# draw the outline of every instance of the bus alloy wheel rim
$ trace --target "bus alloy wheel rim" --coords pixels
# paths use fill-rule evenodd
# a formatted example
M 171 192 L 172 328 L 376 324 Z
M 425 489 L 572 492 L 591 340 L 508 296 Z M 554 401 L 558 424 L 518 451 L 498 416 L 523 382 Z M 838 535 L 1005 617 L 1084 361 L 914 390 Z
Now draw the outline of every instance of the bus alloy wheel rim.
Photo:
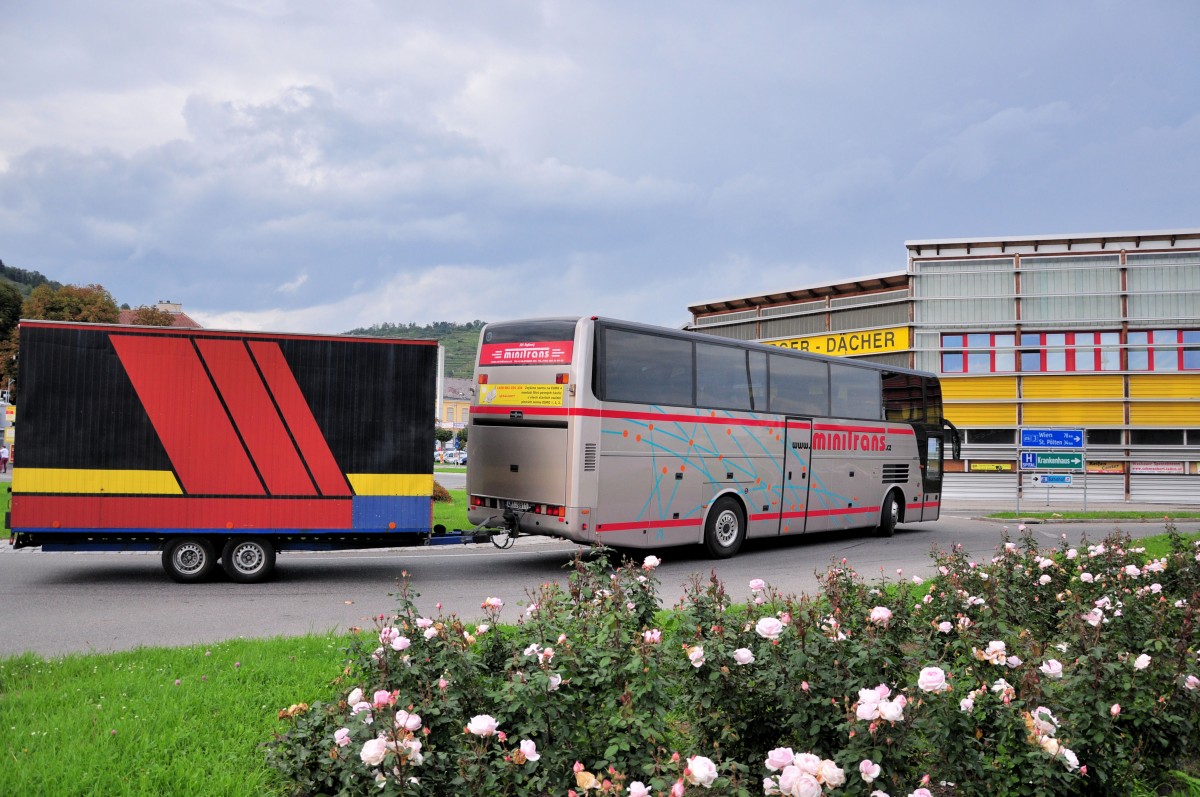
M 738 530 L 738 524 L 736 514 L 731 510 L 725 510 L 718 516 L 717 523 L 717 536 L 718 540 L 722 546 L 727 546 L 733 543 L 737 536 Z

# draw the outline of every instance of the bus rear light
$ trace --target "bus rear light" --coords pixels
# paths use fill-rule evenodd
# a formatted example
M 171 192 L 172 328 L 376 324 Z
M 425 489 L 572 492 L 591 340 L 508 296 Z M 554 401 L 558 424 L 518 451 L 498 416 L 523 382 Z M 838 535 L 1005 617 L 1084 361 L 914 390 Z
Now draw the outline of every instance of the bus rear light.
M 555 384 L 569 384 L 569 373 L 557 373 L 555 379 Z
M 478 384 L 482 385 L 484 384 L 488 384 L 488 374 L 480 374 L 478 377 Z

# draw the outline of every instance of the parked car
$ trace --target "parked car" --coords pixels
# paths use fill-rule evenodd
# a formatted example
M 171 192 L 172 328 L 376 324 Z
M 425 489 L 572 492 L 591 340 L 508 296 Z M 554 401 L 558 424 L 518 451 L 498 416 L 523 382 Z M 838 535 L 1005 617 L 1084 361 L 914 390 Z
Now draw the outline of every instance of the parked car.
M 463 465 L 467 464 L 468 455 L 466 450 L 461 450 L 459 451 L 451 451 L 446 453 L 445 462 L 448 464 Z

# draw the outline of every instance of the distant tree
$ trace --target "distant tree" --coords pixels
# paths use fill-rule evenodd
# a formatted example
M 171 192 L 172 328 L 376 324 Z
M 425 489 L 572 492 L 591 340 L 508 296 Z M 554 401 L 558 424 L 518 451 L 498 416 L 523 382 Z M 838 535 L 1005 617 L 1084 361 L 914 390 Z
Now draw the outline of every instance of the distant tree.
M 43 282 L 34 288 L 22 304 L 19 316 L 29 319 L 70 321 L 100 323 L 116 323 L 119 319 L 119 308 L 111 295 L 102 285 L 92 284 L 84 286 L 72 285 L 61 286 L 56 283 Z M 0 343 L 0 376 L 7 386 L 9 380 L 18 381 L 18 350 L 19 344 L 18 329 L 13 329 Z M 19 382 L 13 388 L 14 395 L 18 392 Z
M 435 439 L 439 442 L 445 443 L 451 440 L 454 435 L 453 430 L 437 426 L 435 428 Z
M 34 319 L 74 321 L 100 323 L 115 323 L 119 318 L 119 308 L 111 295 L 102 285 L 94 284 L 84 286 L 67 285 L 55 290 L 45 283 L 34 288 L 29 297 L 23 304 L 22 317 Z
M 0 383 L 0 389 L 11 389 L 8 401 L 16 405 L 16 395 L 18 391 L 18 361 L 17 354 L 19 346 L 19 329 L 15 327 L 0 340 Z
M 457 430 L 459 440 L 461 445 L 465 447 L 468 437 L 468 427 L 465 426 Z
M 174 316 L 170 313 L 155 307 L 143 305 L 133 310 L 133 314 L 131 323 L 135 325 L 156 326 L 161 326 L 168 327 L 173 325 L 174 321 Z
M 16 326 L 21 316 L 23 301 L 23 297 L 18 287 L 9 280 L 0 280 L 0 337 L 6 337 Z

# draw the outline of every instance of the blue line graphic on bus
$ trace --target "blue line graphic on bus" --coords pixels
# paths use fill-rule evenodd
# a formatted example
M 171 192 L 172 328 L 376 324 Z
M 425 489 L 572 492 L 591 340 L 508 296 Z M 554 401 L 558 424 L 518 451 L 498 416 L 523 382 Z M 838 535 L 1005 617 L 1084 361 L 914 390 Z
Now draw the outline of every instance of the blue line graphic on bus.
M 803 516 L 812 511 L 839 514 L 858 499 L 840 493 L 811 469 L 811 427 L 801 427 L 810 440 L 793 446 L 787 461 L 805 477 L 791 480 L 786 479 L 784 449 L 787 428 L 775 417 L 767 418 L 759 414 L 715 411 L 694 415 L 695 423 L 678 419 L 682 412 L 652 405 L 648 411 L 663 416 L 663 423 L 642 418 L 618 417 L 612 419 L 626 428 L 617 428 L 607 424 L 601 433 L 613 439 L 613 447 L 605 446 L 608 453 L 649 453 L 650 487 L 641 506 L 619 521 L 645 521 L 657 540 L 664 540 L 669 522 L 689 520 L 700 524 L 715 493 L 723 489 L 735 489 L 746 501 L 750 515 L 761 521 L 778 515 L 783 533 L 792 531 L 785 513 L 792 513 L 790 522 L 803 524 Z M 682 475 L 690 469 L 699 474 L 706 488 L 697 490 L 693 483 L 686 486 Z M 629 468 L 643 468 L 635 460 L 630 460 Z M 840 525 L 848 525 L 849 518 L 841 517 Z

